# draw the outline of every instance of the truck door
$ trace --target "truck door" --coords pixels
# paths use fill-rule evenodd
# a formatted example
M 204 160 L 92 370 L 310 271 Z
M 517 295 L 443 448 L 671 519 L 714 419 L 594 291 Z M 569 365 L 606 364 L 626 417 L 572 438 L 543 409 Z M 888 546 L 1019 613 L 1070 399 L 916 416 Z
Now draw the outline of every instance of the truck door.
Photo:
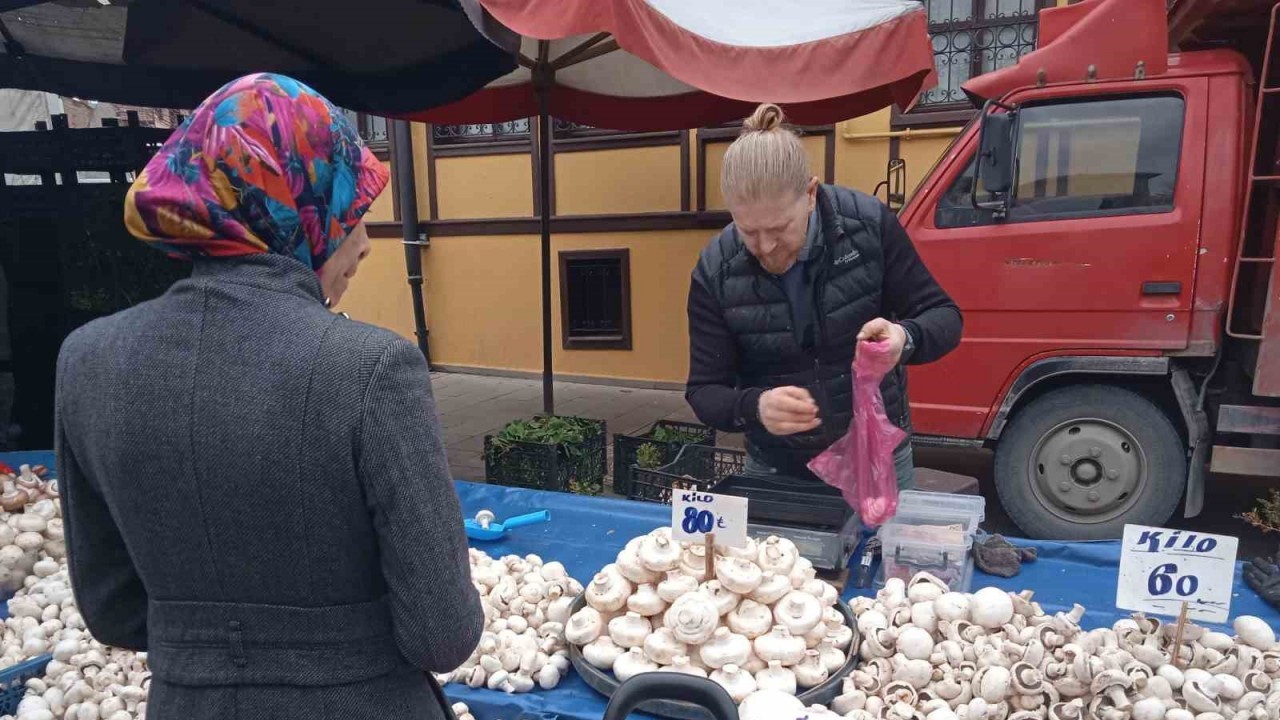
M 1194 79 L 1174 88 L 1141 93 L 1039 99 L 1022 104 L 1015 128 L 1018 157 L 1008 215 L 1003 219 L 972 205 L 977 129 L 963 137 L 950 161 L 940 163 L 939 176 L 905 214 L 906 227 L 932 272 L 955 298 L 965 315 L 964 339 L 956 351 L 936 364 L 911 369 L 911 396 L 918 430 L 924 434 L 972 438 L 983 437 L 1004 389 L 1024 366 L 1040 358 L 1063 354 L 1157 354 L 1186 347 L 1190 325 L 1204 162 L 1204 107 L 1184 100 Z

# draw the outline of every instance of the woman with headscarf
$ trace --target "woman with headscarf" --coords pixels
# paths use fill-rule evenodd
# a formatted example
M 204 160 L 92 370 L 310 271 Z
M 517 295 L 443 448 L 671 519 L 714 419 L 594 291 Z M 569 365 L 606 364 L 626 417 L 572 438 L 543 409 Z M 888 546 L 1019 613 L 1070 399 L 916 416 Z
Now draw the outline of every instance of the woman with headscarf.
M 66 341 L 59 359 L 56 442 L 71 579 L 80 611 L 93 637 L 108 645 L 148 652 L 152 678 L 147 716 L 153 720 L 250 718 L 443 718 L 452 715 L 428 671 L 446 671 L 465 661 L 478 641 L 484 618 L 472 584 L 459 504 L 450 481 L 424 359 L 415 346 L 387 331 L 331 313 L 371 246 L 361 218 L 387 183 L 387 174 L 340 111 L 308 87 L 279 75 L 259 74 L 232 82 L 206 100 L 150 161 L 129 192 L 124 218 L 132 234 L 171 254 L 191 259 L 194 273 L 160 298 L 80 328 Z

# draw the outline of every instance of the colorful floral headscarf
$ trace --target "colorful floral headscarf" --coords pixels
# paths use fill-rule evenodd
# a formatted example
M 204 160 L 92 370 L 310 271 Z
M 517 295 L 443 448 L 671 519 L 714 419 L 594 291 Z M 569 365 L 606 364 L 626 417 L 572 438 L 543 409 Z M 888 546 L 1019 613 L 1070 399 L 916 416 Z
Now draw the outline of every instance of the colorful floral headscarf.
M 125 222 L 132 235 L 178 257 L 241 256 L 268 252 L 291 256 L 318 272 L 389 182 L 386 169 L 361 142 L 357 131 L 342 112 L 308 86 L 278 74 L 257 74 L 236 79 L 206 99 L 185 124 L 173 133 L 132 185 L 126 199 Z

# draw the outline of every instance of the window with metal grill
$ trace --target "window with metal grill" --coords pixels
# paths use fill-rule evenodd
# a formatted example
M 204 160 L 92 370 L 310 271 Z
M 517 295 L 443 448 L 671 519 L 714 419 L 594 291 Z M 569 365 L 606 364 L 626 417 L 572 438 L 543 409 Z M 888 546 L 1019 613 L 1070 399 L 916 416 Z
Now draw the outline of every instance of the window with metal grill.
M 342 112 L 348 117 L 359 133 L 362 141 L 374 151 L 386 151 L 389 143 L 389 126 L 387 118 L 343 109 Z
M 629 274 L 629 250 L 564 251 L 559 254 L 562 328 L 564 349 L 631 349 L 630 295 Z
M 912 112 L 904 115 L 894 111 L 894 124 L 901 126 L 928 124 L 953 124 L 965 122 L 975 111 L 962 89 L 962 84 L 973 77 L 1015 64 L 1019 58 L 1036 48 L 1038 10 L 1056 5 L 1056 0 L 922 0 L 928 14 L 929 30 L 934 52 L 938 85 L 922 94 Z

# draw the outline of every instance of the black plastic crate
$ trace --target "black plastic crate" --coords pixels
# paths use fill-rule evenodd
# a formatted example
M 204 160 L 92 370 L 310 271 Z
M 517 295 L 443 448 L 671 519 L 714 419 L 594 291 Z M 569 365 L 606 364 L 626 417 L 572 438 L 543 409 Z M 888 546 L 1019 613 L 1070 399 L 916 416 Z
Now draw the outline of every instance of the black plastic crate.
M 512 440 L 505 449 L 501 449 L 494 443 L 494 436 L 485 436 L 484 449 L 486 480 L 489 484 L 592 495 L 601 495 L 607 470 L 606 445 L 607 430 L 605 421 L 561 416 L 591 424 L 596 429 L 572 448 L 566 443 L 550 444 Z
M 630 489 L 627 495 L 631 499 L 670 504 L 672 490 L 713 490 L 725 477 L 742 472 L 745 460 L 745 451 L 698 445 L 688 445 L 681 449 L 673 462 L 660 468 L 652 469 L 631 466 L 632 480 Z
M 734 475 L 721 480 L 715 492 L 749 498 L 748 518 L 751 523 L 778 524 L 836 531 L 842 529 L 855 514 L 844 499 L 840 491 L 816 478 L 796 478 L 788 476 L 762 477 Z
M 788 476 L 761 478 L 744 476 L 745 451 L 695 445 L 685 447 L 671 464 L 653 470 L 632 466 L 632 485 L 628 498 L 670 504 L 672 488 L 683 490 L 703 490 L 749 498 L 748 519 L 753 524 L 777 525 L 838 531 L 857 513 L 847 505 L 839 490 L 813 478 L 795 478 Z
M 646 469 L 656 469 L 674 462 L 682 449 L 687 445 L 715 446 L 716 440 L 716 430 L 703 425 L 673 421 L 661 420 L 655 423 L 643 434 L 636 436 L 614 434 L 613 472 L 613 491 L 620 495 L 629 495 L 632 484 L 632 466 L 637 465 Z M 663 441 L 654 439 L 654 435 L 665 430 L 686 436 L 686 441 Z

